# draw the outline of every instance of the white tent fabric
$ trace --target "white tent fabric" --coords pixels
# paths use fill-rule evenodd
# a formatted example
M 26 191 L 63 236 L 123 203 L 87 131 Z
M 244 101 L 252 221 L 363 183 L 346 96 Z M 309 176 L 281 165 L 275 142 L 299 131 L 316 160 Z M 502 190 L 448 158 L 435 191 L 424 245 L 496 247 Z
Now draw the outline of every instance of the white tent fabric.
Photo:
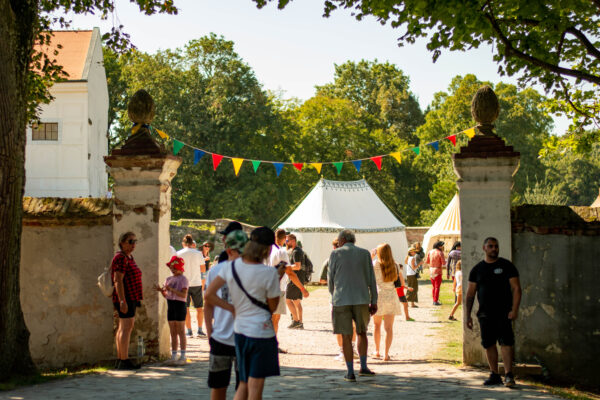
M 321 179 L 301 203 L 279 227 L 295 234 L 313 263 L 315 272 L 312 277 L 312 281 L 318 281 L 320 276 L 322 264 L 328 259 L 332 249 L 332 243 L 341 229 L 352 229 L 356 235 L 356 245 L 370 250 L 382 243 L 387 243 L 391 246 L 393 254 L 397 262 L 403 263 L 408 249 L 404 225 L 395 217 L 364 179 L 357 181 L 333 181 Z
M 424 236 L 422 247 L 426 251 L 430 251 L 436 241 L 441 240 L 445 242 L 445 247 L 448 251 L 455 241 L 460 240 L 461 233 L 460 230 L 460 207 L 458 194 L 456 194 L 442 213 L 430 228 Z

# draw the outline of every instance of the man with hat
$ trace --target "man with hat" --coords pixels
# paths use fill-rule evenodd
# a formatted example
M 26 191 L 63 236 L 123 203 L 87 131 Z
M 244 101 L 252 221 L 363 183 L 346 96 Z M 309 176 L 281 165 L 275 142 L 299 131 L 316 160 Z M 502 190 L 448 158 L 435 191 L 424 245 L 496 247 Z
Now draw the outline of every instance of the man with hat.
M 192 304 L 195 308 L 198 325 L 197 332 L 197 337 L 202 337 L 206 336 L 203 331 L 202 326 L 204 321 L 203 306 L 203 274 L 206 272 L 204 258 L 201 252 L 196 249 L 196 244 L 191 234 L 186 234 L 182 240 L 182 246 L 184 247 L 175 254 L 183 259 L 187 268 L 186 276 L 189 281 L 190 286 L 188 291 L 186 300 L 187 308 L 186 320 L 187 336 L 192 337 L 192 323 L 189 309 Z
M 223 235 L 223 242 L 225 242 L 226 236 L 230 233 L 237 230 L 243 230 L 242 226 L 239 222 L 235 221 L 231 221 L 226 227 L 224 230 L 217 232 L 222 235 Z M 228 256 L 226 251 L 225 250 L 219 255 L 218 262 L 219 263 L 228 260 Z
M 442 305 L 439 299 L 439 295 L 442 282 L 442 269 L 446 262 L 443 251 L 444 245 L 444 241 L 437 241 L 427 255 L 425 263 L 429 266 L 432 285 L 432 289 L 433 305 L 440 306 Z

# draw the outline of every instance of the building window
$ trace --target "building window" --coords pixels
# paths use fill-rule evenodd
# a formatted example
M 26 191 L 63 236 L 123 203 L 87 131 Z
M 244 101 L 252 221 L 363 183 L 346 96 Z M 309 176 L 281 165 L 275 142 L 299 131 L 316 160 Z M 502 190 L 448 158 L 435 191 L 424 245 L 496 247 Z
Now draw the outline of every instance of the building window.
M 32 140 L 49 141 L 58 141 L 58 123 L 40 123 L 32 125 Z

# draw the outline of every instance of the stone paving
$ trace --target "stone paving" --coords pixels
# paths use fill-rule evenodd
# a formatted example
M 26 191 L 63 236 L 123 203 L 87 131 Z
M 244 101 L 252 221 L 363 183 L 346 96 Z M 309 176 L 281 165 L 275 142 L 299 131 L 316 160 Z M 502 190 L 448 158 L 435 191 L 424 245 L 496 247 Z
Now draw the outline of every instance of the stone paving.
M 421 299 L 420 308 L 410 309 L 415 322 L 405 322 L 403 316 L 396 317 L 391 355 L 392 361 L 386 362 L 369 358 L 369 366 L 378 374 L 374 377 L 357 377 L 358 383 L 343 382 L 345 363 L 334 358 L 340 351 L 331 332 L 329 294 L 325 288 L 318 288 L 304 302 L 304 330 L 288 330 L 289 317 L 282 317 L 279 335 L 280 346 L 289 352 L 280 356 L 281 376 L 268 378 L 265 385 L 264 398 L 296 399 L 334 399 L 359 398 L 382 399 L 410 397 L 422 399 L 439 398 L 462 399 L 510 399 L 515 398 L 558 399 L 538 388 L 520 385 L 513 389 L 498 387 L 488 388 L 481 385 L 488 374 L 478 369 L 461 368 L 430 359 L 444 330 L 436 329 L 448 322 L 437 322 L 426 288 L 419 293 Z M 67 379 L 0 393 L 0 399 L 143 399 L 147 398 L 172 400 L 196 398 L 209 399 L 209 391 L 206 385 L 208 352 L 208 340 L 195 338 L 188 342 L 188 365 L 180 367 L 166 366 L 159 363 L 145 366 L 138 371 L 109 371 L 105 373 Z M 374 349 L 373 336 L 369 335 L 369 354 Z M 233 383 L 227 397 L 233 399 Z

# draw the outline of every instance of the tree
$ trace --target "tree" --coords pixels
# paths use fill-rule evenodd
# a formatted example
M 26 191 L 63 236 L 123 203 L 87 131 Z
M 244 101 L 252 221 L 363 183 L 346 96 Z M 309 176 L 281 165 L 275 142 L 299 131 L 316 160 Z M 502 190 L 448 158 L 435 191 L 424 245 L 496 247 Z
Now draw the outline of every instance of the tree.
M 113 8 L 111 1 L 91 0 L 55 1 L 47 0 L 0 0 L 0 130 L 2 134 L 0 141 L 0 157 L 2 164 L 0 175 L 0 198 L 2 202 L 0 209 L 0 327 L 0 355 L 0 380 L 4 380 L 13 375 L 29 374 L 35 371 L 29 350 L 29 333 L 25 324 L 19 298 L 20 243 L 23 209 L 25 135 L 27 123 L 34 118 L 39 103 L 51 101 L 47 88 L 55 81 L 64 78 L 61 67 L 55 63 L 52 56 L 41 53 L 35 48 L 35 44 L 47 44 L 53 36 L 48 31 L 53 22 L 66 26 L 69 22 L 62 17 L 52 17 L 58 12 L 90 13 L 99 12 L 105 17 Z M 135 0 L 143 13 L 152 14 L 158 12 L 177 13 L 172 0 Z M 128 46 L 128 38 L 116 27 L 106 38 L 113 47 Z
M 491 0 L 454 2 L 430 0 L 410 0 L 398 1 L 376 0 L 325 0 L 324 14 L 327 18 L 337 8 L 350 9 L 354 17 L 359 20 L 371 15 L 383 24 L 390 23 L 392 27 L 404 30 L 398 40 L 399 45 L 411 44 L 421 38 L 428 38 L 427 49 L 432 52 L 434 63 L 443 50 L 462 51 L 488 44 L 495 50 L 493 58 L 499 65 L 498 70 L 500 74 L 517 75 L 521 84 L 540 83 L 552 97 L 552 111 L 565 113 L 573 117 L 571 133 L 584 136 L 592 134 L 597 142 L 599 136 L 596 130 L 586 132 L 585 128 L 593 124 L 598 128 L 600 111 L 600 41 L 600 1 L 527 1 L 510 0 L 501 2 Z M 254 0 L 258 7 L 262 7 L 272 0 Z M 290 0 L 278 0 L 279 9 L 285 7 Z

